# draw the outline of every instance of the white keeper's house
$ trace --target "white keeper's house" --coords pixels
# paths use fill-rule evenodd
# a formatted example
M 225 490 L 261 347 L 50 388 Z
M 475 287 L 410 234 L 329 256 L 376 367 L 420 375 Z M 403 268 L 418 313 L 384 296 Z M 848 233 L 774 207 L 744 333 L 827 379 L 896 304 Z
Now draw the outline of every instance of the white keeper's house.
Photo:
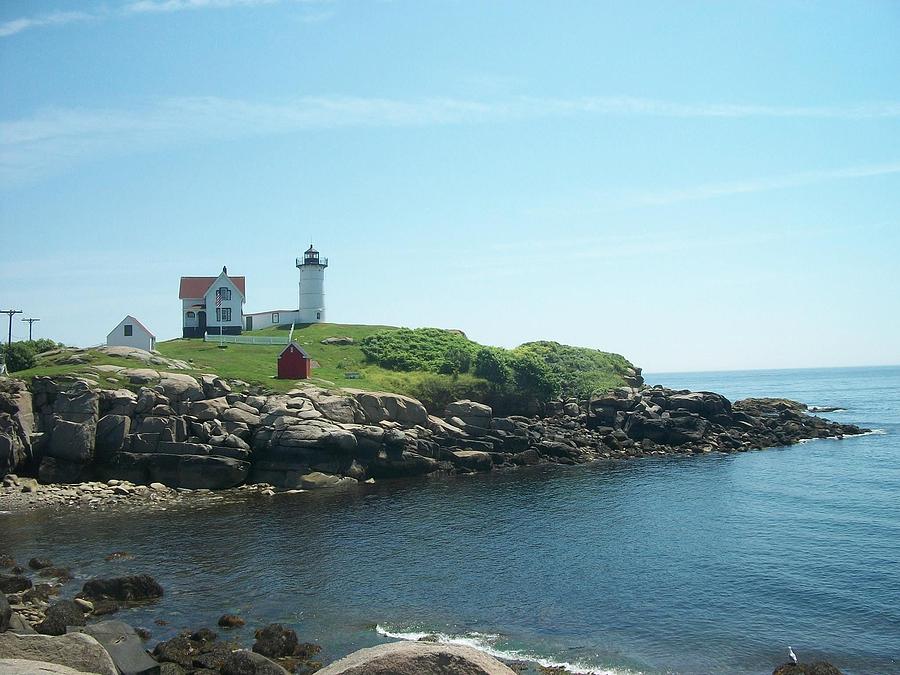
M 229 276 L 225 266 L 218 277 L 181 277 L 179 293 L 179 298 L 182 302 L 183 338 L 202 337 L 207 334 L 218 335 L 240 335 L 244 323 L 243 306 L 246 299 L 246 279 L 242 276 Z

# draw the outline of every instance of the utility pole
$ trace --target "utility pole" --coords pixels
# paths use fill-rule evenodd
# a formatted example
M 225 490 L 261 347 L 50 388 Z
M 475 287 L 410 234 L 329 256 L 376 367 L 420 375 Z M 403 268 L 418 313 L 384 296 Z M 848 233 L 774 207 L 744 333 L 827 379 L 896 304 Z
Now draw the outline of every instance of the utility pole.
M 0 313 L 7 314 L 9 318 L 8 346 L 11 345 L 12 325 L 12 319 L 15 314 L 23 313 L 23 310 L 0 310 Z
M 22 321 L 24 322 L 28 322 L 29 326 L 29 342 L 33 341 L 32 340 L 32 331 L 33 323 L 40 321 L 40 318 L 23 318 Z

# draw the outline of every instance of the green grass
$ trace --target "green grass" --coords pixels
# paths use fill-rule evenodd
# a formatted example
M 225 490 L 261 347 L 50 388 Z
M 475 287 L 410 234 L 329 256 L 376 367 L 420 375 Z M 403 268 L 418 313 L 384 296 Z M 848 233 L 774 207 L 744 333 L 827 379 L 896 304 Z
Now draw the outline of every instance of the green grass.
M 385 368 L 368 361 L 359 344 L 366 336 L 399 329 L 388 326 L 373 326 L 324 323 L 296 326 L 293 337 L 319 365 L 314 371 L 310 383 L 331 388 L 345 387 L 396 392 L 420 398 L 431 409 L 440 409 L 447 396 L 476 398 L 488 389 L 487 381 L 470 374 L 454 376 L 416 370 L 402 371 Z M 275 379 L 277 357 L 284 345 L 255 345 L 229 344 L 223 349 L 215 342 L 207 342 L 197 339 L 176 339 L 156 344 L 161 356 L 189 362 L 191 374 L 213 373 L 230 380 L 239 380 L 276 391 L 286 391 L 297 386 L 297 381 Z M 621 372 L 631 364 L 620 356 L 548 343 L 532 343 L 523 347 L 541 354 L 550 365 L 560 369 L 591 370 L 593 383 L 611 386 L 622 385 Z M 92 350 L 79 354 L 88 362 L 84 364 L 60 363 L 73 355 L 70 351 L 38 357 L 38 366 L 13 375 L 25 379 L 40 375 L 68 375 L 91 374 L 105 387 L 129 386 L 126 380 L 110 373 L 94 373 L 89 366 L 105 364 L 134 368 L 166 369 L 132 359 L 111 356 Z M 248 332 L 244 335 L 288 337 L 290 325 Z M 356 343 L 349 345 L 323 345 L 320 340 L 334 336 L 352 337 Z M 346 378 L 347 373 L 360 373 L 360 379 Z

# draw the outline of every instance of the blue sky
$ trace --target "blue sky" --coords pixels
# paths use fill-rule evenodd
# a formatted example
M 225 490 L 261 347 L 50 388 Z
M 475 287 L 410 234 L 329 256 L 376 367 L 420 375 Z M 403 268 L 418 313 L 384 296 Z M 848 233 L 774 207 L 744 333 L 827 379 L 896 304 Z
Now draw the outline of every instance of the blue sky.
M 0 222 L 7 247 L 0 269 L 0 303 L 41 318 L 35 333 L 79 345 L 98 344 L 127 312 L 136 315 L 163 340 L 180 334 L 179 275 L 213 275 L 223 267 L 248 277 L 248 312 L 297 306 L 296 258 L 311 241 L 332 260 L 325 283 L 330 321 L 458 328 L 480 342 L 508 346 L 543 338 L 619 352 L 651 371 L 900 364 L 900 8 L 896 2 L 556 2 L 448 0 L 169 0 L 53 2 L 7 2 L 0 4 Z M 28 336 L 17 316 L 14 335 Z

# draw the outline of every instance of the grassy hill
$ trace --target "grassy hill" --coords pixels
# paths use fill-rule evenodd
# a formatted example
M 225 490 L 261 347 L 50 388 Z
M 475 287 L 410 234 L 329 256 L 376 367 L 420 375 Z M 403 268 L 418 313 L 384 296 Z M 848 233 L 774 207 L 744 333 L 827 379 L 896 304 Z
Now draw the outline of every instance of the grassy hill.
M 296 327 L 293 337 L 318 364 L 312 383 L 327 387 L 347 387 L 403 393 L 422 399 L 431 410 L 439 410 L 449 400 L 469 398 L 513 405 L 508 393 L 523 391 L 539 392 L 539 397 L 558 393 L 583 395 L 590 390 L 623 385 L 623 376 L 631 364 L 619 355 L 547 342 L 528 343 L 512 351 L 482 346 L 453 331 L 323 323 Z M 297 382 L 275 379 L 276 359 L 284 345 L 256 345 L 230 344 L 221 349 L 216 342 L 176 339 L 156 344 L 161 356 L 188 362 L 194 374 L 210 373 L 283 392 L 295 387 Z M 36 367 L 14 374 L 19 377 L 93 372 L 93 367 L 104 364 L 133 367 L 149 367 L 141 362 L 87 350 L 74 355 L 66 351 L 39 356 Z M 244 335 L 288 337 L 289 326 L 252 331 Z M 321 339 L 338 336 L 353 338 L 353 345 L 324 345 Z M 126 384 L 115 373 L 102 373 L 109 385 Z

